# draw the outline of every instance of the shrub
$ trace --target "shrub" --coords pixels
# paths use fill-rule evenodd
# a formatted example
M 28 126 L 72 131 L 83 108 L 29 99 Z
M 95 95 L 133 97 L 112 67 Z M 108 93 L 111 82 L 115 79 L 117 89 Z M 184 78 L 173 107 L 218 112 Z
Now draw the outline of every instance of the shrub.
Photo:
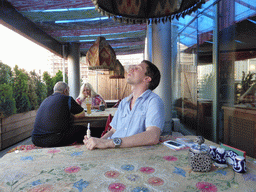
M 15 100 L 13 96 L 13 81 L 11 68 L 7 65 L 0 62 L 0 112 L 4 112 L 3 113 L 4 116 L 8 116 L 13 114 L 16 113 L 16 104 Z
M 45 82 L 47 90 L 47 96 L 48 96 L 52 95 L 53 91 L 53 89 L 54 85 L 51 77 L 48 72 L 44 72 L 43 75 L 43 81 Z
M 25 112 L 31 110 L 31 104 L 29 100 L 28 94 L 29 92 L 28 79 L 29 79 L 28 75 L 25 71 L 24 69 L 18 69 L 18 68 L 17 64 L 14 68 L 14 96 L 16 103 L 17 112 L 20 113 Z
M 4 117 L 5 116 L 9 116 L 16 113 L 16 104 L 15 100 L 13 96 L 13 90 L 11 84 L 9 84 L 3 83 L 5 84 L 0 84 L 0 112 L 3 112 Z

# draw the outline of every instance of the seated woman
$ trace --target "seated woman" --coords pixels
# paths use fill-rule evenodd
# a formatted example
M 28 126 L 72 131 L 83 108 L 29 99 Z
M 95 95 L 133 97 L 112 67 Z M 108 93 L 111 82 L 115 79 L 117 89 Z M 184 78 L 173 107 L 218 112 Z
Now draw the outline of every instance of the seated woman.
M 92 99 L 92 108 L 95 109 L 99 109 L 99 106 L 103 103 L 106 109 L 107 106 L 106 103 L 102 97 L 102 96 L 96 93 L 93 88 L 91 84 L 89 83 L 84 83 L 81 87 L 79 96 L 76 98 L 76 102 L 84 108 L 86 108 L 86 99 L 87 97 L 91 97 Z

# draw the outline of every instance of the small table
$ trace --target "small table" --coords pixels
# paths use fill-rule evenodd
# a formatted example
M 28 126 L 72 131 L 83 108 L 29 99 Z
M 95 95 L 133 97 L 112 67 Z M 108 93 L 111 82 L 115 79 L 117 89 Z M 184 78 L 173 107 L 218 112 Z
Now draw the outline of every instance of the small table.
M 85 114 L 87 115 L 83 118 L 75 119 L 73 124 L 76 125 L 82 125 L 87 127 L 88 123 L 90 123 L 90 128 L 92 132 L 92 136 L 99 137 L 100 137 L 102 132 L 103 132 L 106 125 L 107 120 L 110 113 L 113 117 L 118 108 L 106 108 L 105 111 L 93 110 L 92 111 L 92 112 L 89 116 L 86 112 Z
M 92 112 L 89 116 L 85 111 L 86 116 L 83 118 L 75 119 L 74 122 L 75 125 L 85 125 L 86 127 L 87 123 L 93 123 L 101 121 L 107 121 L 107 119 L 110 113 L 113 117 L 114 115 L 117 110 L 117 108 L 106 108 L 105 111 L 93 110 L 92 108 Z

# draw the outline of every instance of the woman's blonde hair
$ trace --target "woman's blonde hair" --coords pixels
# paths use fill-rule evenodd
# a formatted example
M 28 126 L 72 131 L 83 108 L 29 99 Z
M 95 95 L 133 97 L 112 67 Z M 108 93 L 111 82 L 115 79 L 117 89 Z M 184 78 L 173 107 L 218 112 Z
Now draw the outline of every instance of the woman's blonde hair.
M 100 95 L 96 93 L 93 88 L 91 84 L 89 83 L 85 83 L 81 86 L 80 91 L 79 97 L 81 98 L 84 98 L 83 92 L 85 88 L 89 88 L 87 89 L 91 90 L 91 97 L 93 97 L 97 95 Z

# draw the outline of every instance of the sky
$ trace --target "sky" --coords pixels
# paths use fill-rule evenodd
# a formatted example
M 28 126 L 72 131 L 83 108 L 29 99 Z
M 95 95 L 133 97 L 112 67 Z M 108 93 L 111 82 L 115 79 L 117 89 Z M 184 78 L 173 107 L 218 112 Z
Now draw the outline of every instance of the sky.
M 36 71 L 40 69 L 43 71 L 47 71 L 47 59 L 50 52 L 46 49 L 42 47 L 22 36 L 6 27 L 1 24 L 0 25 L 0 61 L 1 61 L 5 64 L 6 64 L 12 68 L 17 64 L 20 69 L 24 69 L 29 72 L 35 69 Z

